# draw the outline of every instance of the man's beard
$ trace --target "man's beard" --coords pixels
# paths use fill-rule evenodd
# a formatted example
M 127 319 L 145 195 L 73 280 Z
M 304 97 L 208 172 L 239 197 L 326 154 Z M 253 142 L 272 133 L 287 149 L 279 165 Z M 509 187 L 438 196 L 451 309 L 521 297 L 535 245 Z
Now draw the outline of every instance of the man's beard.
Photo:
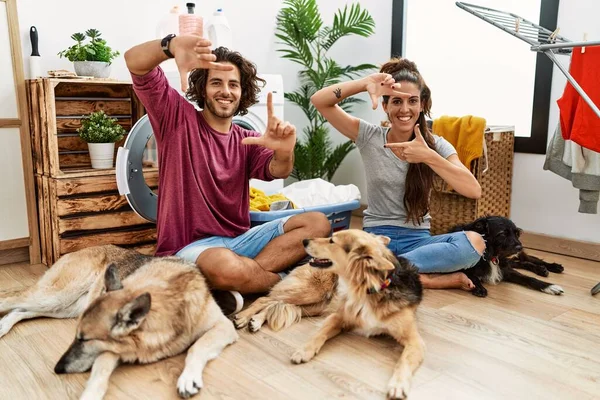
M 224 119 L 233 117 L 236 114 L 239 107 L 239 102 L 236 106 L 234 103 L 231 103 L 235 105 L 231 112 L 217 108 L 215 105 L 215 101 L 210 99 L 205 99 L 205 104 L 209 111 L 214 115 L 220 118 L 224 118 Z

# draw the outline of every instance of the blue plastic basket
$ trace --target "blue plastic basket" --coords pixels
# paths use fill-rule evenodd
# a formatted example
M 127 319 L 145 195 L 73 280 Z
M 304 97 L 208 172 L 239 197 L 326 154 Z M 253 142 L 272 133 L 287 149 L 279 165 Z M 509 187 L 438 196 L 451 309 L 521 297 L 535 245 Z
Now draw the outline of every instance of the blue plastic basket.
M 263 212 L 257 211 L 250 211 L 251 226 L 256 226 L 273 220 L 291 215 L 300 214 L 306 212 L 316 211 L 324 213 L 330 221 L 332 226 L 332 232 L 334 232 L 350 228 L 351 217 L 352 211 L 359 208 L 360 204 L 359 200 L 354 200 L 348 202 L 295 209 Z

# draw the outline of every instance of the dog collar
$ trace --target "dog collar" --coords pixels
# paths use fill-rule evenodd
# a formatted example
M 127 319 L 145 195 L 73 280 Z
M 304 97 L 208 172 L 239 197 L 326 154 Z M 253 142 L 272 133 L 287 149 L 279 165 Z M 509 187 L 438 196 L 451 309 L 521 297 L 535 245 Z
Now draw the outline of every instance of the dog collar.
M 391 280 L 390 278 L 386 278 L 381 284 L 379 288 L 373 287 L 369 288 L 367 291 L 368 294 L 372 294 L 377 293 L 382 290 L 390 286 L 391 282 Z
M 492 257 L 490 261 L 492 262 L 492 264 L 497 266 L 499 264 L 499 260 L 498 257 Z

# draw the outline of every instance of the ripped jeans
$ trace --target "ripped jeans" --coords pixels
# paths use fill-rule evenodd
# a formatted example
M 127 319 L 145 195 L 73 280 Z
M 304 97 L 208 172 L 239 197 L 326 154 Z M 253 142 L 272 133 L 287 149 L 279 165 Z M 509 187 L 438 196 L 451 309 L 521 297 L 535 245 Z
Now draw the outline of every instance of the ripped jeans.
M 470 242 L 464 231 L 432 236 L 428 229 L 416 229 L 386 225 L 374 227 L 364 227 L 365 232 L 389 237 L 391 240 L 388 246 L 393 253 L 407 259 L 417 266 L 420 273 L 447 273 L 473 267 L 480 260 L 481 256 Z

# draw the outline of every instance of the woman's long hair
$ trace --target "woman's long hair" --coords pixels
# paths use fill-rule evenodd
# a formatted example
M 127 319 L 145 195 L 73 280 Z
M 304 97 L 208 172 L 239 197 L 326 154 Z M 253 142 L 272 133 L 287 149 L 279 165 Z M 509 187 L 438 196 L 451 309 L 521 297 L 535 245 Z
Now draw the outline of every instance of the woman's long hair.
M 424 221 L 424 216 L 429 212 L 429 198 L 433 183 L 434 172 L 429 166 L 423 163 L 410 163 L 407 174 L 405 185 L 404 205 L 407 211 L 406 223 L 410 221 L 417 226 Z M 420 91 L 420 99 L 422 106 L 422 111 L 419 116 L 418 121 L 422 135 L 430 148 L 435 150 L 435 141 L 428 127 L 425 117 L 430 117 L 430 112 L 432 104 L 431 96 L 431 92 L 417 68 L 415 63 L 403 58 L 393 58 L 381 67 L 380 72 L 390 74 L 396 82 L 410 82 L 416 84 Z M 386 105 L 389 100 L 389 96 L 384 96 L 383 100 Z M 410 139 L 412 141 L 415 137 L 414 131 Z

